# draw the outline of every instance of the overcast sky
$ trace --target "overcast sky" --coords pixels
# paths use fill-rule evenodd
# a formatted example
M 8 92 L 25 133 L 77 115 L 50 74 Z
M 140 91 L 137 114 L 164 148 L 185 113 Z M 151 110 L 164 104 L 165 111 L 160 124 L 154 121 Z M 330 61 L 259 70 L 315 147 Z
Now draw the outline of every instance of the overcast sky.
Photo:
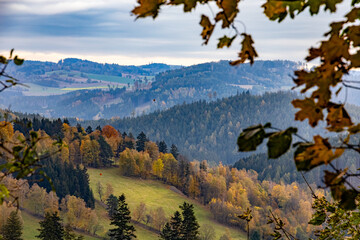
M 239 41 L 234 43 L 231 49 L 216 50 L 216 38 L 232 32 L 221 30 L 219 25 L 208 46 L 202 46 L 202 40 L 200 36 L 201 28 L 198 24 L 202 13 L 212 16 L 208 6 L 199 7 L 191 13 L 184 14 L 181 7 L 164 7 L 155 22 L 152 18 L 140 19 L 135 21 L 135 17 L 130 15 L 130 11 L 136 4 L 136 0 L 0 0 L 0 53 L 5 54 L 13 47 L 20 56 L 30 60 L 41 60 L 56 61 L 69 57 L 75 57 L 99 62 L 116 63 L 127 65 L 139 65 L 154 62 L 161 62 L 170 64 L 187 65 L 204 62 L 235 59 L 239 47 Z M 349 1 L 343 3 L 336 14 L 324 13 L 312 17 L 308 14 L 302 14 L 294 20 L 288 19 L 282 23 L 270 22 L 264 15 L 261 6 L 264 1 L 256 0 L 243 0 L 240 4 L 240 13 L 237 18 L 245 24 L 247 33 L 251 33 L 255 41 L 255 46 L 261 59 L 285 59 L 301 61 L 305 58 L 309 46 L 317 46 L 323 38 L 322 34 L 329 30 L 329 22 L 340 19 L 349 7 Z M 239 22 L 238 29 L 243 31 L 243 27 Z M 215 12 L 217 6 L 211 6 Z

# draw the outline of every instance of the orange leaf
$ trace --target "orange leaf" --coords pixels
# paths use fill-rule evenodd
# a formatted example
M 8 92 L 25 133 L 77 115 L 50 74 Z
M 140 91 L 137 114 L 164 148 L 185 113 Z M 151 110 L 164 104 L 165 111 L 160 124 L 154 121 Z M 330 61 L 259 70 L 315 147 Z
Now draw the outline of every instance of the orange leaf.
M 324 116 L 321 108 L 317 106 L 313 99 L 307 98 L 303 100 L 297 99 L 292 101 L 293 106 L 296 108 L 300 108 L 301 110 L 296 113 L 295 116 L 295 120 L 299 120 L 302 121 L 308 118 L 309 122 L 309 123 L 312 127 L 316 126 L 319 120 L 323 120 Z
M 135 7 L 132 11 L 133 14 L 138 16 L 136 18 L 141 18 L 150 16 L 154 18 L 156 18 L 158 14 L 161 5 L 162 5 L 167 1 L 165 0 L 138 0 L 138 2 L 140 5 Z
M 304 143 L 306 144 L 300 144 L 295 153 L 294 159 L 298 170 L 302 171 L 306 170 L 307 171 L 315 167 L 320 165 L 329 163 L 336 158 L 340 157 L 343 153 L 345 149 L 336 149 L 334 152 L 331 146 L 327 139 L 323 139 L 321 136 L 317 135 L 318 136 L 314 136 L 314 144 Z

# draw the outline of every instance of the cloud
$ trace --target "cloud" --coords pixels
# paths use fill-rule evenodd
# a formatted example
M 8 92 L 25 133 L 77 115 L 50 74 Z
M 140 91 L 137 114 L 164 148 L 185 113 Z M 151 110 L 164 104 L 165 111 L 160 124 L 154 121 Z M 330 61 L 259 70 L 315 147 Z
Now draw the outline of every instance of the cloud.
M 183 13 L 181 7 L 165 7 L 155 21 L 150 18 L 135 20 L 135 16 L 130 16 L 130 11 L 136 4 L 136 0 L 0 0 L 0 27 L 1 33 L 0 42 L 1 50 L 6 52 L 12 48 L 24 53 L 28 58 L 45 60 L 46 56 L 51 60 L 55 61 L 67 57 L 73 57 L 88 58 L 95 61 L 113 61 L 118 63 L 139 64 L 158 61 L 187 65 L 195 63 L 225 59 L 235 59 L 240 47 L 240 39 L 234 43 L 231 49 L 216 50 L 216 39 L 226 34 L 231 35 L 235 33 L 230 30 L 222 31 L 218 26 L 208 46 L 202 46 L 202 40 L 200 36 L 201 28 L 199 24 L 200 15 L 204 13 L 211 16 L 211 12 L 208 6 L 199 7 L 191 13 Z M 238 18 L 244 25 L 237 23 L 238 29 L 252 34 L 259 54 L 262 59 L 278 59 L 303 60 L 307 53 L 308 48 L 317 44 L 323 38 L 322 34 L 329 29 L 328 24 L 335 19 L 340 19 L 350 4 L 348 0 L 340 7 L 337 14 L 322 13 L 317 16 L 312 17 L 307 13 L 298 16 L 295 20 L 287 19 L 281 24 L 269 21 L 262 12 L 261 1 L 244 0 L 240 4 L 240 13 Z M 215 10 L 217 6 L 210 5 Z
M 7 12 L 18 14 L 48 15 L 59 14 L 66 14 L 71 13 L 88 11 L 95 10 L 97 11 L 105 9 L 122 9 L 126 8 L 130 9 L 132 5 L 132 1 L 128 0 L 116 1 L 118 0 L 20 0 L 16 1 L 8 0 L 4 0 L 0 2 L 6 7 Z

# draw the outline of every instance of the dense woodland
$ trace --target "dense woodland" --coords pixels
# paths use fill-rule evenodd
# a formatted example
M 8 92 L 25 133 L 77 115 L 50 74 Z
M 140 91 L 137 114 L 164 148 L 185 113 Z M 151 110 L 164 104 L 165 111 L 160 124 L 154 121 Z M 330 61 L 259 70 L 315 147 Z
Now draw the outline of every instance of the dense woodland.
M 188 161 L 179 151 L 175 145 L 168 146 L 164 140 L 156 143 L 149 140 L 145 133 L 141 132 L 135 138 L 132 133 L 120 132 L 113 127 L 108 125 L 94 129 L 89 126 L 84 129 L 81 125 L 72 126 L 59 120 L 50 121 L 46 120 L 39 121 L 35 120 L 40 128 L 38 132 L 42 139 L 39 143 L 38 152 L 49 152 L 53 147 L 53 138 L 62 137 L 67 146 L 59 152 L 42 162 L 45 172 L 52 180 L 57 193 L 51 192 L 51 185 L 45 181 L 39 182 L 38 174 L 26 180 L 17 180 L 8 177 L 3 182 L 8 188 L 15 187 L 21 207 L 39 216 L 44 216 L 47 211 L 53 212 L 59 211 L 64 221 L 75 228 L 94 234 L 101 229 L 98 225 L 98 217 L 94 209 L 94 202 L 93 191 L 100 195 L 101 202 L 107 203 L 109 198 L 113 191 L 111 185 L 103 187 L 99 181 L 97 189 L 90 190 L 86 167 L 115 167 L 119 169 L 119 174 L 135 178 L 150 179 L 161 181 L 176 188 L 187 196 L 195 199 L 206 206 L 210 210 L 217 221 L 246 230 L 246 223 L 237 216 L 250 207 L 253 209 L 254 220 L 251 224 L 253 234 L 268 239 L 267 235 L 271 230 L 264 217 L 270 209 L 287 222 L 292 233 L 300 237 L 309 236 L 312 230 L 307 223 L 312 213 L 310 192 L 303 183 L 294 182 L 290 184 L 282 183 L 276 183 L 270 180 L 265 180 L 254 170 L 238 169 L 226 166 L 221 163 L 212 167 L 208 165 L 207 161 Z M 157 231 L 161 230 L 168 219 L 161 209 L 146 210 L 146 206 L 139 206 L 138 209 L 132 209 L 132 216 L 139 222 Z M 11 125 L 7 128 L 1 128 L 2 137 L 6 137 L 14 140 L 22 135 L 20 127 L 15 123 L 16 133 Z M 61 131 L 48 135 L 45 130 L 41 130 L 41 126 L 61 126 Z M 11 211 L 2 205 L 1 210 L 5 220 Z M 325 193 L 318 191 L 320 195 Z
M 251 126 L 254 122 L 261 123 L 272 122 L 276 126 L 280 126 L 284 128 L 293 124 L 293 115 L 295 111 L 289 102 L 298 95 L 287 92 L 267 93 L 260 96 L 251 95 L 248 91 L 234 96 L 211 102 L 200 101 L 189 104 L 179 105 L 165 111 L 159 111 L 146 115 L 135 118 L 126 118 L 119 120 L 115 119 L 111 120 L 87 121 L 81 124 L 94 126 L 110 124 L 120 131 L 127 131 L 135 133 L 143 131 L 151 139 L 158 141 L 164 140 L 168 143 L 175 144 L 184 155 L 189 156 L 200 161 L 205 160 L 211 163 L 217 163 L 222 162 L 229 165 L 239 159 L 242 155 L 237 152 L 236 140 L 241 129 Z M 305 124 L 297 123 L 301 128 L 303 134 L 307 137 L 314 133 Z

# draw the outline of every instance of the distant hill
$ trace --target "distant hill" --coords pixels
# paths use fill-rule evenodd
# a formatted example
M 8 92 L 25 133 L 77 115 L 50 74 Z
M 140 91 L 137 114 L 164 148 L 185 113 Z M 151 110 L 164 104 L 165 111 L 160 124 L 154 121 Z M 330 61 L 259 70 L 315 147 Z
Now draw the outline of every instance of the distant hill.
M 291 75 L 295 69 L 301 67 L 300 63 L 288 61 L 258 61 L 252 66 L 245 64 L 232 68 L 227 61 L 214 62 L 185 67 L 154 63 L 141 66 L 122 66 L 114 64 L 103 64 L 77 59 L 64 59 L 57 63 L 30 61 L 26 61 L 24 65 L 18 68 L 10 67 L 11 72 L 19 79 L 28 84 L 30 88 L 18 87 L 11 89 L 0 96 L 1 103 L 0 107 L 5 108 L 10 107 L 16 111 L 42 114 L 47 117 L 75 117 L 85 119 L 93 119 L 132 116 L 137 116 L 159 110 L 165 110 L 177 104 L 188 103 L 201 100 L 210 101 L 225 97 L 231 96 L 244 91 L 249 91 L 254 94 L 289 89 L 292 85 Z

